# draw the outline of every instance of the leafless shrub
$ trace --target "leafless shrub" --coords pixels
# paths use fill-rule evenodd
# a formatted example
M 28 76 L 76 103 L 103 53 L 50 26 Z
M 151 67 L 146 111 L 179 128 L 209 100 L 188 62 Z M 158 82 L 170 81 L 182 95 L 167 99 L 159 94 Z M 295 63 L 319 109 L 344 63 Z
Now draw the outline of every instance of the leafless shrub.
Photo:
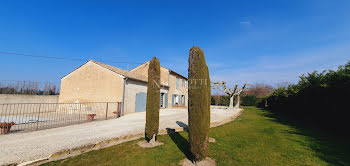
M 59 90 L 55 84 L 48 82 L 47 81 L 42 89 L 39 82 L 29 81 L 4 81 L 8 83 L 4 83 L 0 82 L 0 94 L 20 94 L 39 95 L 57 95 L 59 92 Z
M 265 84 L 261 83 L 258 83 L 251 85 L 248 89 L 244 91 L 242 95 L 245 96 L 250 95 L 254 95 L 259 98 L 264 97 L 266 96 L 274 90 L 274 88 L 270 85 Z

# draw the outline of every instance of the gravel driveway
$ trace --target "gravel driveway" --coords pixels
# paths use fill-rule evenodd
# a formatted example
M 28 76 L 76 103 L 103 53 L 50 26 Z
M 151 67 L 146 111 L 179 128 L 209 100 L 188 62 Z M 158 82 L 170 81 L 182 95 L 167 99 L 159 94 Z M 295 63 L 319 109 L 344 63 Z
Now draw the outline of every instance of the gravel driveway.
M 15 163 L 19 164 L 24 162 L 47 158 L 52 154 L 62 150 L 75 148 L 90 144 L 94 144 L 103 141 L 119 137 L 123 137 L 133 135 L 138 135 L 144 133 L 145 121 L 145 112 L 140 112 L 126 115 L 121 118 L 87 123 L 56 128 L 44 130 L 25 133 L 17 133 L 4 135 L 0 135 L 0 165 Z M 187 109 L 179 109 L 175 110 L 164 110 L 160 111 L 160 130 L 164 130 L 167 128 L 177 128 L 182 127 L 188 123 Z M 211 124 L 217 124 L 233 117 L 237 115 L 239 111 L 228 110 L 216 107 L 211 110 Z

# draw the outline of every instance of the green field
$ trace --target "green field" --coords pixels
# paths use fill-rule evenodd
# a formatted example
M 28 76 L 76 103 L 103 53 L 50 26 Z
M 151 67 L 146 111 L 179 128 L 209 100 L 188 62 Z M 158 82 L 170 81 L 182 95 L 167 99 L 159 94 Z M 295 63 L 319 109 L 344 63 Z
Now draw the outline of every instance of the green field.
M 336 140 L 330 136 L 302 126 L 280 117 L 276 118 L 276 116 L 270 112 L 253 107 L 244 107 L 245 110 L 242 115 L 234 121 L 222 126 L 210 129 L 210 137 L 216 138 L 216 143 L 210 143 L 209 157 L 215 160 L 218 165 L 284 165 L 350 165 L 350 147 L 348 142 Z M 86 153 L 78 156 L 46 164 L 47 165 L 132 165 L 178 165 L 179 161 L 189 156 L 188 137 L 187 132 L 181 132 L 168 135 L 159 136 L 158 140 L 164 143 L 164 145 L 150 149 L 145 149 L 141 148 L 136 144 L 139 140 L 129 142 L 103 149 Z

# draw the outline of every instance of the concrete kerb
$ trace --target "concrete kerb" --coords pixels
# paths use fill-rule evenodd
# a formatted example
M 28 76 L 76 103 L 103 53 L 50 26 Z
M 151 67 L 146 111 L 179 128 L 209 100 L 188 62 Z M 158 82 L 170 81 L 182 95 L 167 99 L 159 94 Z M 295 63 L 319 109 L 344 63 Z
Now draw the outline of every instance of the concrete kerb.
M 39 159 L 18 164 L 18 166 L 33 166 L 40 165 L 46 163 L 63 159 L 76 156 L 90 151 L 97 150 L 109 147 L 123 143 L 139 139 L 145 136 L 142 132 L 142 134 L 138 134 L 130 135 L 122 137 L 118 137 L 98 142 L 94 144 L 90 144 L 70 149 L 67 149 L 61 150 L 50 155 L 46 158 Z M 212 128 L 220 126 L 230 122 L 236 119 L 245 110 L 241 109 L 232 110 L 237 112 L 238 113 L 234 115 L 219 122 L 215 122 L 210 124 L 210 128 Z M 168 134 L 168 133 L 167 129 L 163 129 L 159 131 L 158 135 L 164 135 Z M 179 128 L 175 128 L 175 132 L 178 132 L 186 130 L 188 128 L 180 127 Z M 17 163 L 13 163 L 15 164 L 9 164 L 12 165 L 17 165 Z

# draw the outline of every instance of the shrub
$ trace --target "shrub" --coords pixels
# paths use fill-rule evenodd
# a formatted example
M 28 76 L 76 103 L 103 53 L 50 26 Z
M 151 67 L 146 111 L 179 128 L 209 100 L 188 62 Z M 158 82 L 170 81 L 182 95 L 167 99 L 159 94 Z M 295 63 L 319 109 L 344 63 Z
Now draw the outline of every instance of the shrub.
M 348 129 L 344 127 L 349 125 L 347 118 L 349 109 L 348 100 L 350 97 L 350 61 L 345 65 L 339 67 L 337 71 L 330 70 L 319 73 L 317 71 L 300 76 L 300 81 L 296 84 L 289 85 L 285 88 L 279 88 L 274 91 L 266 98 L 267 104 L 267 108 L 272 111 L 286 116 L 290 116 L 296 119 L 317 127 L 326 130 L 335 131 L 344 136 L 345 135 L 343 131 Z M 259 104 L 261 107 L 262 103 Z
M 230 97 L 227 95 L 212 95 L 211 98 L 211 105 L 226 106 L 228 106 L 230 101 Z M 236 101 L 234 99 L 233 103 L 235 106 Z
M 241 105 L 246 106 L 256 106 L 257 102 L 257 97 L 254 95 L 249 95 L 245 96 L 242 96 L 241 99 L 242 102 Z
M 188 76 L 190 83 L 188 94 L 189 98 L 188 114 L 189 118 L 189 137 L 190 149 L 193 156 L 193 161 L 199 161 L 205 159 L 207 155 L 208 149 L 208 145 L 210 121 L 210 114 L 211 92 L 210 81 L 208 68 L 205 61 L 204 52 L 198 47 L 194 47 L 190 49 L 189 58 L 189 63 Z
M 214 96 L 211 96 L 211 105 L 216 105 Z
M 223 106 L 229 106 L 230 100 L 230 96 L 226 95 L 222 95 L 224 96 L 221 96 L 220 100 L 218 101 L 218 105 Z M 235 99 L 234 102 L 233 104 L 235 104 Z
M 145 139 L 149 142 L 152 138 L 157 136 L 159 128 L 159 119 L 160 99 L 160 65 L 159 61 L 155 56 L 150 62 L 148 72 L 148 82 L 147 93 L 146 114 L 146 124 L 145 135 Z

